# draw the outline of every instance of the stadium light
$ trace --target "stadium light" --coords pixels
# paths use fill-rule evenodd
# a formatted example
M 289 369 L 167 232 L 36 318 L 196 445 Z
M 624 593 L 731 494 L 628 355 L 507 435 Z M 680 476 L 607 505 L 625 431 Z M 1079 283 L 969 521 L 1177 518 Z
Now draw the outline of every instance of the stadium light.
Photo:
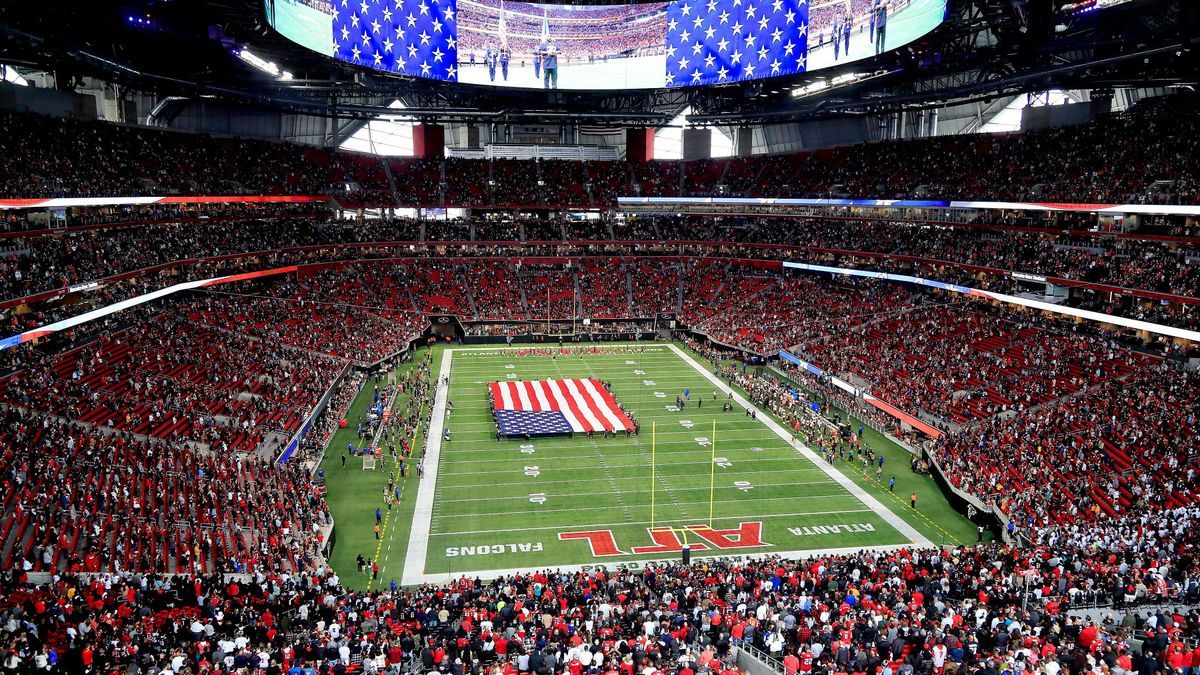
M 792 91 L 792 97 L 799 97 L 823 90 L 830 86 L 828 82 L 822 78 Z
M 276 63 L 264 59 L 254 54 L 246 48 L 238 49 L 234 52 L 241 60 L 255 68 L 282 81 L 290 81 L 294 78 L 293 74 L 280 68 Z

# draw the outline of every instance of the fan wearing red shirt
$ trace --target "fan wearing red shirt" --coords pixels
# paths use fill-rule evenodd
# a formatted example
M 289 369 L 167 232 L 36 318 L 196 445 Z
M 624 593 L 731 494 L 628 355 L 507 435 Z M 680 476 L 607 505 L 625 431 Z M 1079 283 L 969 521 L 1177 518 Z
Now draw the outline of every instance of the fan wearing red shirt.
M 807 647 L 801 654 L 799 658 L 799 673 L 811 673 L 813 669 L 815 658 L 811 651 Z
M 783 667 L 784 665 L 786 675 L 796 675 L 800 665 L 800 659 L 794 654 L 789 652 L 783 659 Z

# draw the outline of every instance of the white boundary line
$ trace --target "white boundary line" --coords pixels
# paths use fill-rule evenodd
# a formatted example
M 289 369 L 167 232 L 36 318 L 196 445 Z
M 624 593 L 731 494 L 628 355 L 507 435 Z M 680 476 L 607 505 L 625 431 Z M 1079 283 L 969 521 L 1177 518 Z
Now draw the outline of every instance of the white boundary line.
M 448 379 L 451 369 L 453 349 L 445 349 L 435 386 L 435 397 L 430 423 L 426 437 L 426 448 L 422 463 L 423 475 L 420 479 L 405 558 L 402 580 L 403 585 L 417 585 L 424 581 L 424 567 L 426 563 L 428 538 L 432 522 L 433 508 L 448 396 Z
M 671 558 L 627 561 L 622 563 L 611 559 L 602 560 L 596 563 L 540 567 L 530 567 L 503 569 L 495 569 L 423 575 L 421 583 L 444 583 L 467 576 L 480 578 L 485 580 L 522 574 L 528 574 L 534 571 L 548 571 L 568 573 L 586 570 L 638 570 L 657 565 L 679 563 L 678 555 Z M 882 552 L 915 548 L 910 544 L 890 544 L 884 545 L 814 549 L 790 551 L 773 551 L 751 554 L 728 554 L 706 555 L 699 553 L 693 553 L 692 560 L 716 559 L 757 560 L 776 558 L 797 559 L 802 560 L 822 556 L 852 554 L 867 550 Z
M 933 542 L 897 515 L 830 464 L 826 462 L 768 415 L 753 405 L 674 344 L 666 345 L 681 359 L 702 374 L 723 393 L 732 395 L 734 400 L 742 406 L 755 411 L 759 421 L 790 445 L 795 448 L 814 465 L 820 468 L 831 478 L 838 483 L 886 522 L 908 538 L 912 544 L 927 547 L 933 546 Z

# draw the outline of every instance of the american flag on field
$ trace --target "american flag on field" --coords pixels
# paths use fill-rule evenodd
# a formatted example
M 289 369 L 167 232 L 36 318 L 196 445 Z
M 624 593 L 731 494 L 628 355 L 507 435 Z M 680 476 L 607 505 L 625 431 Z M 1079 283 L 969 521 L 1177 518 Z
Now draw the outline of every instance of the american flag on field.
M 499 432 L 504 435 L 538 435 L 609 430 L 622 431 L 633 429 L 633 423 L 602 384 L 594 379 L 565 379 L 561 380 L 492 382 L 490 386 Z
M 808 0 L 672 0 L 667 7 L 666 80 L 668 86 L 698 86 L 793 74 L 806 71 L 808 24 Z
M 335 56 L 350 62 L 402 74 L 441 80 L 457 80 L 457 43 L 456 0 L 335 0 L 333 22 Z

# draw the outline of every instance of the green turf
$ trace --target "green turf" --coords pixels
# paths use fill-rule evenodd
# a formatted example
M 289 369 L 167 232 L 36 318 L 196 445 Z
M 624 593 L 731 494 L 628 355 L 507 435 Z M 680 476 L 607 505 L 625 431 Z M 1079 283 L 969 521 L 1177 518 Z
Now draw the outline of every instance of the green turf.
M 723 393 L 712 399 L 713 385 L 661 343 L 639 353 L 544 356 L 494 349 L 457 348 L 453 354 L 449 396 L 454 408 L 447 421 L 453 440 L 442 445 L 424 574 L 452 574 L 576 564 L 610 564 L 679 557 L 672 547 L 633 550 L 654 545 L 650 527 L 677 529 L 657 535 L 668 544 L 687 540 L 696 556 L 776 553 L 905 543 L 909 540 L 760 422 L 747 417 L 741 408 L 722 413 Z M 486 384 L 510 378 L 526 380 L 593 377 L 612 382 L 613 392 L 643 425 L 640 437 L 546 438 L 525 442 L 495 439 Z M 865 441 L 885 456 L 885 485 L 878 485 L 850 463 L 839 463 L 840 470 L 936 544 L 975 540 L 974 526 L 950 508 L 930 478 L 909 472 L 907 452 L 868 428 Z M 363 589 L 369 581 L 356 571 L 355 555 L 375 556 L 373 509 L 380 504 L 388 473 L 363 471 L 353 458 L 348 469 L 340 469 L 340 456 L 354 429 L 334 435 L 325 463 L 331 507 L 338 531 L 332 565 L 350 586 Z M 403 481 L 403 499 L 390 515 L 378 551 L 382 571 L 380 586 L 401 578 L 417 489 L 416 476 Z M 736 529 L 743 523 L 761 523 L 763 547 L 716 549 L 697 534 L 710 520 L 710 489 L 712 526 L 717 531 Z M 609 531 L 623 555 L 596 558 L 585 540 L 560 540 L 562 532 Z M 666 410 L 685 389 L 691 389 L 691 402 L 679 413 Z M 351 408 L 351 423 L 371 401 L 369 386 Z M 716 438 L 716 456 L 729 460 L 713 470 L 713 447 L 699 444 L 699 438 Z M 906 503 L 912 490 L 918 491 L 920 508 L 914 513 Z M 433 347 L 435 377 L 446 349 Z M 886 477 L 897 476 L 896 493 L 887 491 Z M 656 470 L 651 483 L 652 439 Z M 703 367 L 711 365 L 688 350 Z

